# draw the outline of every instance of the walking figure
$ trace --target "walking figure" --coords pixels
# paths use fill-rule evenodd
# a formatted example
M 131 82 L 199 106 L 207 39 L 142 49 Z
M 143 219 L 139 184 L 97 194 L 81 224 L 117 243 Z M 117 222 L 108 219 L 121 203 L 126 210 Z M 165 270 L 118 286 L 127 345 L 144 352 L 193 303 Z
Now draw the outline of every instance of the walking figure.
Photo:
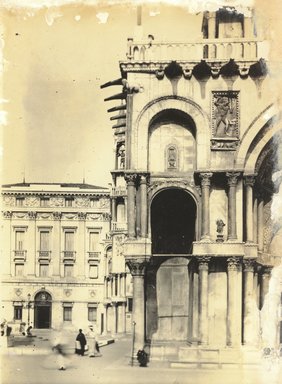
M 85 336 L 82 331 L 82 329 L 79 329 L 79 333 L 76 338 L 76 353 L 79 355 L 84 356 L 85 351 L 85 347 L 87 343 Z
M 95 333 L 93 325 L 89 325 L 89 330 L 87 334 L 88 339 L 89 351 L 89 357 L 95 357 L 102 356 L 100 352 L 99 346 L 96 337 L 96 333 Z

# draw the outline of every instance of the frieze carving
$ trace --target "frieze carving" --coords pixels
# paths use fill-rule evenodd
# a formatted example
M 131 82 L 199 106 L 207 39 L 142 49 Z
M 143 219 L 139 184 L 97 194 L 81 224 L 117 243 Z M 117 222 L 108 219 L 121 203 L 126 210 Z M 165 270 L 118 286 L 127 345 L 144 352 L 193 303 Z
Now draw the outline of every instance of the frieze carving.
M 75 206 L 78 207 L 89 207 L 90 205 L 90 200 L 87 198 L 81 197 L 77 197 L 75 200 Z
M 100 198 L 99 203 L 100 208 L 108 208 L 110 205 L 110 199 L 108 198 Z
M 255 263 L 255 259 L 245 259 L 243 260 L 244 270 L 246 272 L 254 272 Z
M 32 196 L 28 196 L 27 198 L 26 196 L 25 202 L 25 206 L 30 207 L 34 207 L 39 206 L 40 200 L 38 197 Z
M 229 257 L 227 260 L 227 265 L 228 271 L 237 271 L 240 264 L 240 258 L 238 257 Z
M 103 217 L 104 216 L 100 213 L 96 214 L 87 214 L 87 219 L 93 220 L 96 221 L 102 221 Z
M 49 203 L 50 207 L 64 207 L 65 203 L 65 201 L 63 197 L 51 197 Z
M 52 214 L 48 213 L 37 213 L 37 218 L 40 219 L 46 219 L 50 218 L 50 215 Z
M 124 235 L 117 235 L 113 237 L 115 248 L 115 252 L 117 257 L 121 256 L 122 258 L 123 254 L 123 247 L 124 239 L 125 239 Z
M 162 188 L 173 187 L 177 187 L 185 189 L 188 187 L 193 188 L 195 188 L 195 184 L 193 179 L 191 177 L 191 180 L 160 180 L 152 181 L 150 186 L 148 188 L 148 192 Z
M 53 215 L 53 219 L 56 220 L 60 220 L 62 216 L 62 213 L 60 212 L 53 212 L 52 215 Z
M 38 214 L 34 211 L 29 211 L 28 214 L 28 218 L 32 220 L 36 219 L 36 215 Z
M 72 220 L 77 219 L 77 215 L 74 213 L 66 213 L 62 214 L 62 217 L 65 219 Z
M 3 201 L 3 205 L 6 206 L 11 206 L 11 207 L 15 206 L 16 202 L 16 200 L 14 196 L 4 196 Z
M 15 218 L 23 219 L 28 217 L 28 214 L 25 212 L 14 212 L 13 215 Z
M 239 91 L 212 91 L 212 133 L 211 148 L 219 150 L 234 150 L 238 147 L 239 141 Z
M 12 217 L 12 211 L 3 211 L 3 217 L 6 219 L 11 219 Z
M 77 215 L 79 220 L 85 220 L 87 216 L 88 215 L 84 212 L 79 212 Z
M 198 265 L 199 270 L 208 271 L 208 265 L 211 259 L 211 257 L 205 256 L 201 257 L 197 257 L 197 258 L 199 264 Z
M 131 258 L 133 259 L 126 259 L 126 263 L 129 268 L 132 275 L 133 276 L 144 276 L 145 271 L 147 264 L 148 266 L 148 261 L 141 258 L 140 259 L 136 258 Z

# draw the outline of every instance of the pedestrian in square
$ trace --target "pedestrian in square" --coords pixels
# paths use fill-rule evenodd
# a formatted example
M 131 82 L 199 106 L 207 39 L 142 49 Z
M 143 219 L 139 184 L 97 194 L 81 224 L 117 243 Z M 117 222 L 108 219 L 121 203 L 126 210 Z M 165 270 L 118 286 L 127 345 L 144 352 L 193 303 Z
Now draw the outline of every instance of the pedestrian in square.
M 87 343 L 85 336 L 82 331 L 82 329 L 79 329 L 79 332 L 76 338 L 77 345 L 76 346 L 76 350 L 79 355 L 84 356 L 85 348 L 85 347 Z
M 87 334 L 89 350 L 89 357 L 95 357 L 102 356 L 100 352 L 99 347 L 97 340 L 96 333 L 94 330 L 94 326 L 91 324 L 90 323 L 88 332 Z

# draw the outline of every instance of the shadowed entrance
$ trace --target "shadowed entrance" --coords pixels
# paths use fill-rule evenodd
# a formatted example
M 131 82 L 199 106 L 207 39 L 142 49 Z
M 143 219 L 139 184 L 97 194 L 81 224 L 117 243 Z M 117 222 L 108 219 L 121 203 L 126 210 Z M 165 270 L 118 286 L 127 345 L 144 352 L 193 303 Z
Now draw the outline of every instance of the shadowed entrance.
M 153 254 L 188 254 L 192 253 L 192 244 L 195 239 L 195 231 L 196 205 L 192 197 L 186 192 L 180 189 L 171 189 L 165 190 L 156 195 L 152 202 L 151 211 L 152 245 Z

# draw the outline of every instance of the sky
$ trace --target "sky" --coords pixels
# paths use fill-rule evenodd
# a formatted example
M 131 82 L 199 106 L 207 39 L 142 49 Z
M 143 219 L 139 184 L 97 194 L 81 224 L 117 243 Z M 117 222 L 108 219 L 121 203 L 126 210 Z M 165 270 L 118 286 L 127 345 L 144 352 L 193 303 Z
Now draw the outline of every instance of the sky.
M 0 119 L 2 123 L 2 184 L 21 182 L 24 177 L 27 182 L 82 182 L 84 177 L 87 183 L 103 186 L 107 186 L 111 181 L 110 171 L 114 164 L 114 142 L 111 115 L 106 110 L 116 105 L 118 101 L 104 102 L 104 98 L 121 91 L 120 87 L 99 88 L 102 84 L 120 77 L 119 60 L 126 60 L 126 50 L 127 38 L 136 34 L 137 8 L 138 2 L 95 1 L 11 0 L 0 0 L 1 10 L 1 29 L 3 62 L 2 69 L 2 94 L 0 110 Z M 182 41 L 200 38 L 202 17 L 199 13 L 207 4 L 211 10 L 223 4 L 232 5 L 238 1 L 220 1 L 180 0 L 173 3 L 160 3 L 149 0 L 142 5 L 142 33 L 145 39 L 150 33 L 154 35 L 156 40 Z M 261 28 L 271 36 L 269 29 L 273 17 L 277 17 L 273 11 Z M 244 1 L 245 6 L 252 1 Z

